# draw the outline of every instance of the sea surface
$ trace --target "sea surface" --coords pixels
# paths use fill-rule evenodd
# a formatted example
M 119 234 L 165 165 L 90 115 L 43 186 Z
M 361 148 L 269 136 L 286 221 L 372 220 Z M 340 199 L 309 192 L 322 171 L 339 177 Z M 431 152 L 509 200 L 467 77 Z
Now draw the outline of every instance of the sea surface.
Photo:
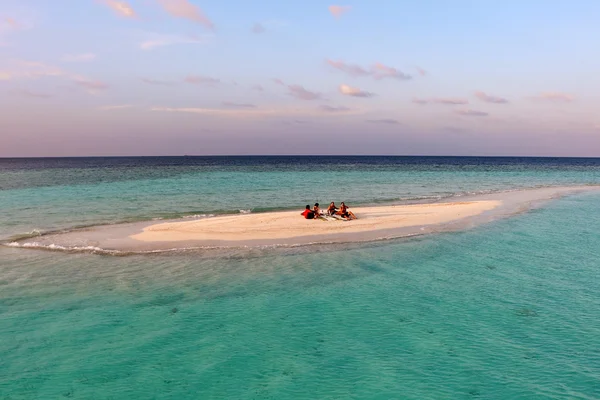
M 307 204 L 345 201 L 349 206 L 436 201 L 480 193 L 541 187 L 600 184 L 600 159 L 419 157 L 152 157 L 138 158 L 0 159 L 0 243 L 0 315 L 0 399 L 600 399 L 600 192 L 566 196 L 513 217 L 463 231 L 369 243 L 283 248 L 240 249 L 219 254 L 200 250 L 118 256 L 89 251 L 61 251 L 10 247 L 11 242 L 84 226 L 301 208 Z

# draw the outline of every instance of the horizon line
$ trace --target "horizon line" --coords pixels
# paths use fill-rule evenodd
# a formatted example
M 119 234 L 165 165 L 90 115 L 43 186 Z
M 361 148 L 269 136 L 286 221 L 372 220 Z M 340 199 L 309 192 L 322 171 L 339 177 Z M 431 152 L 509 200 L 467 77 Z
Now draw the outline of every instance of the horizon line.
M 563 156 L 541 155 L 537 156 L 533 155 L 413 155 L 391 154 L 300 154 L 296 155 L 292 154 L 249 154 L 245 155 L 241 154 L 218 154 L 196 155 L 188 154 L 186 155 L 96 155 L 74 156 L 1 156 L 0 160 L 15 159 L 57 159 L 80 158 L 187 158 L 214 157 L 416 157 L 443 158 L 566 158 L 589 159 L 599 159 L 600 155 L 596 156 Z

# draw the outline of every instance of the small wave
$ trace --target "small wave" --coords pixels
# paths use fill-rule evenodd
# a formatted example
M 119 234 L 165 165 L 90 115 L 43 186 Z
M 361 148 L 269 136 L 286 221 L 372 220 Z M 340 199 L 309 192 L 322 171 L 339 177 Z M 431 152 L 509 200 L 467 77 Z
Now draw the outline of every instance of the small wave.
M 8 238 L 9 241 L 17 241 L 31 238 L 36 237 L 42 236 L 43 234 L 40 230 L 36 229 L 34 229 L 30 232 L 15 235 L 11 237 Z
M 240 210 L 238 211 L 242 214 L 249 214 L 253 211 L 251 210 Z
M 208 246 L 189 247 L 165 249 L 161 249 L 140 251 L 128 251 L 104 249 L 96 246 L 65 246 L 54 244 L 44 244 L 37 242 L 27 242 L 25 243 L 13 242 L 1 244 L 8 247 L 33 249 L 53 251 L 75 253 L 87 253 L 107 255 L 122 256 L 141 254 L 153 254 L 199 250 L 220 249 L 220 247 Z
M 213 214 L 196 214 L 194 215 L 188 215 L 181 217 L 184 219 L 205 218 L 208 218 L 216 216 Z

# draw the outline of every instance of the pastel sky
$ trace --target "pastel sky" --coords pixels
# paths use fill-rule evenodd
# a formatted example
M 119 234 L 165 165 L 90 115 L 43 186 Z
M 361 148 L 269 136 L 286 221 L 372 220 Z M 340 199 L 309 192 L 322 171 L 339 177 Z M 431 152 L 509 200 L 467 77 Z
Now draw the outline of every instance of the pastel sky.
M 0 157 L 29 156 L 272 154 L 514 155 L 600 156 L 600 0 L 360 0 L 338 3 L 315 0 L 294 1 L 198 0 L 0 0 Z

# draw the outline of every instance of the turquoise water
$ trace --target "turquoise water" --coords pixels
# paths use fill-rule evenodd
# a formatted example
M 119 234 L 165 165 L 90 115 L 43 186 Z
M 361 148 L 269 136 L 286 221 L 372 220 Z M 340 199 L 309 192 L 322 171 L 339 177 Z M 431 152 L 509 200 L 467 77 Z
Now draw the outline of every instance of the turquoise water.
M 600 399 L 600 234 L 600 194 L 590 193 L 563 198 L 524 214 L 465 231 L 405 240 L 355 245 L 248 251 L 217 257 L 195 252 L 120 257 L 0 247 L 0 399 L 182 399 L 213 398 L 242 399 L 508 399 Z M 365 203 L 455 195 L 470 192 L 548 185 L 600 183 L 600 169 L 595 165 L 533 163 L 487 165 L 471 161 L 460 164 L 383 165 L 346 163 L 331 174 L 323 173 L 322 165 L 246 166 L 212 166 L 210 171 L 182 166 L 128 167 L 119 173 L 102 168 L 18 169 L 0 174 L 1 239 L 37 230 L 67 229 L 79 225 L 197 214 L 266 208 L 302 193 L 312 179 L 327 179 L 322 196 L 344 195 L 344 199 Z M 338 187 L 335 176 L 353 185 Z

